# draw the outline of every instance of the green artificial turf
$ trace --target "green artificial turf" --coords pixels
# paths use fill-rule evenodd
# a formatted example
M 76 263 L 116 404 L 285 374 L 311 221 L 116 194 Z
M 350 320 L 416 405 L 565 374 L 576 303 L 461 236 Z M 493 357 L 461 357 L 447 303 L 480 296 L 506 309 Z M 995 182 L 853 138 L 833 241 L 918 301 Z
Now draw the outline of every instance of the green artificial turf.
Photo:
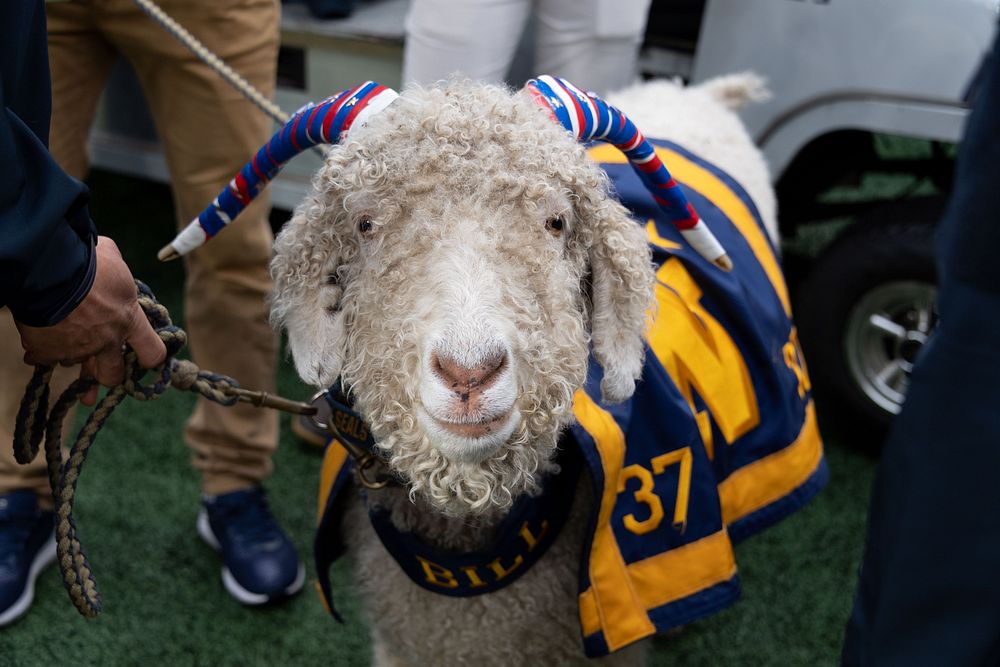
M 335 595 L 348 623 L 339 625 L 325 614 L 311 585 L 315 578 L 310 557 L 320 453 L 297 442 L 283 422 L 281 443 L 267 487 L 274 512 L 300 549 L 309 570 L 306 588 L 297 598 L 274 608 L 248 609 L 227 596 L 220 583 L 218 558 L 195 534 L 199 487 L 179 432 L 194 403 L 194 397 L 173 390 L 152 405 L 126 400 L 101 433 L 81 477 L 75 517 L 103 596 L 105 610 L 97 620 L 84 620 L 73 608 L 53 567 L 38 579 L 35 603 L 24 619 L 0 631 L 0 665 L 369 665 L 367 634 L 351 592 L 346 563 L 335 565 Z M 868 453 L 847 446 L 848 437 L 836 437 L 823 425 L 832 477 L 829 486 L 813 503 L 786 521 L 736 547 L 744 598 L 727 610 L 655 642 L 653 665 L 733 667 L 835 665 L 854 588 L 875 461 Z M 169 190 L 146 182 L 98 173 L 92 180 L 94 217 L 102 231 L 118 240 L 136 276 L 146 281 L 181 322 L 181 264 L 160 265 L 154 259 L 156 249 L 171 237 L 173 221 Z M 284 395 L 301 398 L 308 396 L 286 359 L 280 370 L 279 388 Z

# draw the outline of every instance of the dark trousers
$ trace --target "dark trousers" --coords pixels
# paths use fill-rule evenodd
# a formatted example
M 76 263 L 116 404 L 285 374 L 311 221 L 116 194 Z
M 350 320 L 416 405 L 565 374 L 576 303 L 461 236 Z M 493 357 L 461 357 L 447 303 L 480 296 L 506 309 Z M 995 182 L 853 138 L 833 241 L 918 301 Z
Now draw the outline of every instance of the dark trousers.
M 954 192 L 939 231 L 938 257 L 940 269 L 939 326 L 917 362 L 906 402 L 889 435 L 875 484 L 866 547 L 856 599 L 843 650 L 843 666 L 1000 666 L 1000 255 L 1000 58 L 995 44 L 960 152 Z

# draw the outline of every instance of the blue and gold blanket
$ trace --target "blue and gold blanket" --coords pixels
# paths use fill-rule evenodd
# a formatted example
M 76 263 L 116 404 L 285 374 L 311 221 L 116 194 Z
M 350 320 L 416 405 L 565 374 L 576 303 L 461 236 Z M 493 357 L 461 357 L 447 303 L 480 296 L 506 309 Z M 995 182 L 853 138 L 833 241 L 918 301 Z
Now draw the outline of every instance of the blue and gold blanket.
M 582 640 L 588 656 L 605 655 L 638 640 L 712 614 L 735 601 L 740 589 L 732 544 L 780 520 L 802 506 L 828 481 L 808 376 L 791 317 L 788 295 L 779 262 L 754 203 L 736 180 L 677 145 L 651 140 L 694 206 L 729 253 L 735 269 L 724 273 L 685 244 L 620 153 L 610 145 L 592 148 L 589 154 L 607 170 L 622 200 L 646 228 L 656 261 L 658 313 L 649 334 L 645 370 L 631 401 L 610 407 L 599 402 L 601 368 L 592 362 L 587 385 L 577 392 L 574 409 L 577 420 L 565 444 L 582 457 L 583 465 L 562 465 L 569 475 L 588 471 L 597 500 L 591 514 L 589 540 L 579 567 L 579 608 Z M 542 493 L 540 504 L 519 502 L 494 551 L 481 554 L 434 554 L 403 535 L 393 535 L 383 517 L 371 516 L 384 544 L 417 585 L 448 595 L 477 595 L 510 583 L 533 563 L 556 537 L 563 493 Z M 325 601 L 329 602 L 328 566 L 342 550 L 336 531 L 336 499 L 349 478 L 349 456 L 335 441 L 328 448 L 321 477 L 320 522 L 316 545 L 317 565 Z M 546 489 L 565 489 L 567 481 L 550 479 Z

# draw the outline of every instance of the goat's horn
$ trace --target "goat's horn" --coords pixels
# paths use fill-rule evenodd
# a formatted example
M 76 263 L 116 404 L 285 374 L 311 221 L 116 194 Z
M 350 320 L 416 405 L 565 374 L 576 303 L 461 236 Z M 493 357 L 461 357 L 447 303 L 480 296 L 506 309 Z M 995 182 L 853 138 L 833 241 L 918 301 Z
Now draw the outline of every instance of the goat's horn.
M 554 119 L 580 141 L 600 140 L 612 144 L 626 155 L 631 165 L 662 210 L 691 246 L 705 258 L 727 271 L 732 268 L 732 262 L 715 236 L 698 215 L 651 145 L 626 115 L 592 92 L 584 93 L 564 79 L 543 75 L 526 83 L 526 88 L 536 101 L 551 112 Z
M 336 94 L 317 104 L 310 103 L 295 113 L 281 129 L 256 154 L 236 175 L 211 204 L 167 245 L 158 252 L 158 259 L 165 261 L 178 258 L 201 246 L 237 217 L 276 175 L 292 157 L 316 145 L 336 143 L 352 126 L 364 124 L 368 118 L 386 108 L 398 96 L 396 92 L 372 81 L 367 82 Z

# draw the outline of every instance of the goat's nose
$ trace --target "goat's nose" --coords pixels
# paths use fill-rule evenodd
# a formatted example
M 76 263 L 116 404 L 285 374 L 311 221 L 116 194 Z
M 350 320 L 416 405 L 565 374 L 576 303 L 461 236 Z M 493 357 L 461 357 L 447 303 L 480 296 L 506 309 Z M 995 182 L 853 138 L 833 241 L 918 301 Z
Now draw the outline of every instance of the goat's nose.
M 485 357 L 471 367 L 467 366 L 444 354 L 432 353 L 430 361 L 433 370 L 451 390 L 465 392 L 472 390 L 481 391 L 493 384 L 508 364 L 507 351 L 499 351 Z

